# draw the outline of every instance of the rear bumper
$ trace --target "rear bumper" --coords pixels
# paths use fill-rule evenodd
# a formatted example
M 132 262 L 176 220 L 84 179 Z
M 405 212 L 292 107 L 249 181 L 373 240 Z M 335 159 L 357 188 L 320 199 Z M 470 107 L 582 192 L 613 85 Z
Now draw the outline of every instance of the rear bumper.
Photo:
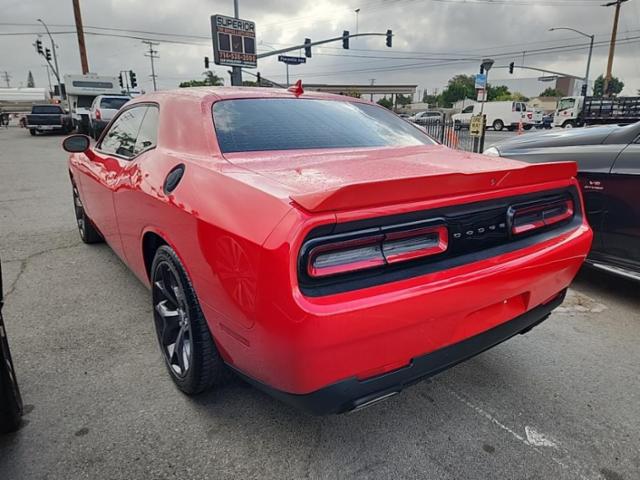
M 507 322 L 484 332 L 452 345 L 412 359 L 408 366 L 365 380 L 350 378 L 306 394 L 294 394 L 275 389 L 236 370 L 239 375 L 251 384 L 284 402 L 312 414 L 318 415 L 342 413 L 362 408 L 394 395 L 406 388 L 485 351 L 520 333 L 525 333 L 548 317 L 552 310 L 563 302 L 567 290 L 563 291 L 546 303 L 538 306 Z

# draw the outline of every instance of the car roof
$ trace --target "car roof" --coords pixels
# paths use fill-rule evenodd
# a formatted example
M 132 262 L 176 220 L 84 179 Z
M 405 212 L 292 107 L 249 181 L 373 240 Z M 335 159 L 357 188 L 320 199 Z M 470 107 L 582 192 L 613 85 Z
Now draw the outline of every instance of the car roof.
M 259 98 L 306 98 L 351 101 L 362 103 L 372 103 L 367 100 L 364 100 L 349 96 L 308 90 L 298 97 L 293 93 L 283 88 L 249 87 L 191 87 L 187 88 L 183 88 L 153 92 L 137 97 L 136 100 L 141 99 L 148 101 L 159 100 L 165 97 L 173 97 L 182 96 L 216 101 L 234 99 Z

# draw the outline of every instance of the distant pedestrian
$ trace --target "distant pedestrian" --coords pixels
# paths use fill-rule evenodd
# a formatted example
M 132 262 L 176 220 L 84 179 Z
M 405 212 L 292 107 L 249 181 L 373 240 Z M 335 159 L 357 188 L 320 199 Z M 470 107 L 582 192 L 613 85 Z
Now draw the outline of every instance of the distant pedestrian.
M 1 107 L 0 110 L 0 126 L 5 126 L 3 127 L 8 128 L 9 124 L 9 114 L 2 109 Z

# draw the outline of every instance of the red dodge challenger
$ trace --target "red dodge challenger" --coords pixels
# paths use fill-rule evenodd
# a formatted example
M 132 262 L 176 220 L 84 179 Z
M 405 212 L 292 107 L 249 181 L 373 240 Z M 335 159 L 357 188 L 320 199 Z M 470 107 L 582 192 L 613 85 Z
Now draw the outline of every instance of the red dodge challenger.
M 151 290 L 158 342 L 173 382 L 186 394 L 196 394 L 219 383 L 227 367 L 269 394 L 313 413 L 339 413 L 369 406 L 535 326 L 563 301 L 566 290 L 589 252 L 592 236 L 576 181 L 575 163 L 531 164 L 455 151 L 436 143 L 419 129 L 378 105 L 348 97 L 303 92 L 300 86 L 291 89 L 209 88 L 159 92 L 135 98 L 117 114 L 94 146 L 85 135 L 65 138 L 78 230 L 86 244 L 104 240 Z

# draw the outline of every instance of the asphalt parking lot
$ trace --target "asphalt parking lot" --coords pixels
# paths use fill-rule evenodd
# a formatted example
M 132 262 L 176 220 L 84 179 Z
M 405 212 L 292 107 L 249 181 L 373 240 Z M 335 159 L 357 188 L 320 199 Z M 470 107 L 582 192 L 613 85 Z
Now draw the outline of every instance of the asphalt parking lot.
M 75 228 L 65 154 L 60 147 L 61 135 L 29 136 L 28 132 L 14 127 L 0 131 L 0 253 L 5 283 L 5 321 L 27 412 L 24 425 L 17 433 L 0 438 L 0 480 L 43 478 L 51 479 L 252 478 L 579 479 L 636 480 L 640 478 L 640 285 L 586 268 L 578 277 L 564 305 L 539 327 L 376 406 L 347 416 L 313 417 L 295 411 L 238 380 L 195 398 L 184 397 L 173 385 L 163 365 L 153 329 L 149 293 L 105 245 L 82 245 Z

